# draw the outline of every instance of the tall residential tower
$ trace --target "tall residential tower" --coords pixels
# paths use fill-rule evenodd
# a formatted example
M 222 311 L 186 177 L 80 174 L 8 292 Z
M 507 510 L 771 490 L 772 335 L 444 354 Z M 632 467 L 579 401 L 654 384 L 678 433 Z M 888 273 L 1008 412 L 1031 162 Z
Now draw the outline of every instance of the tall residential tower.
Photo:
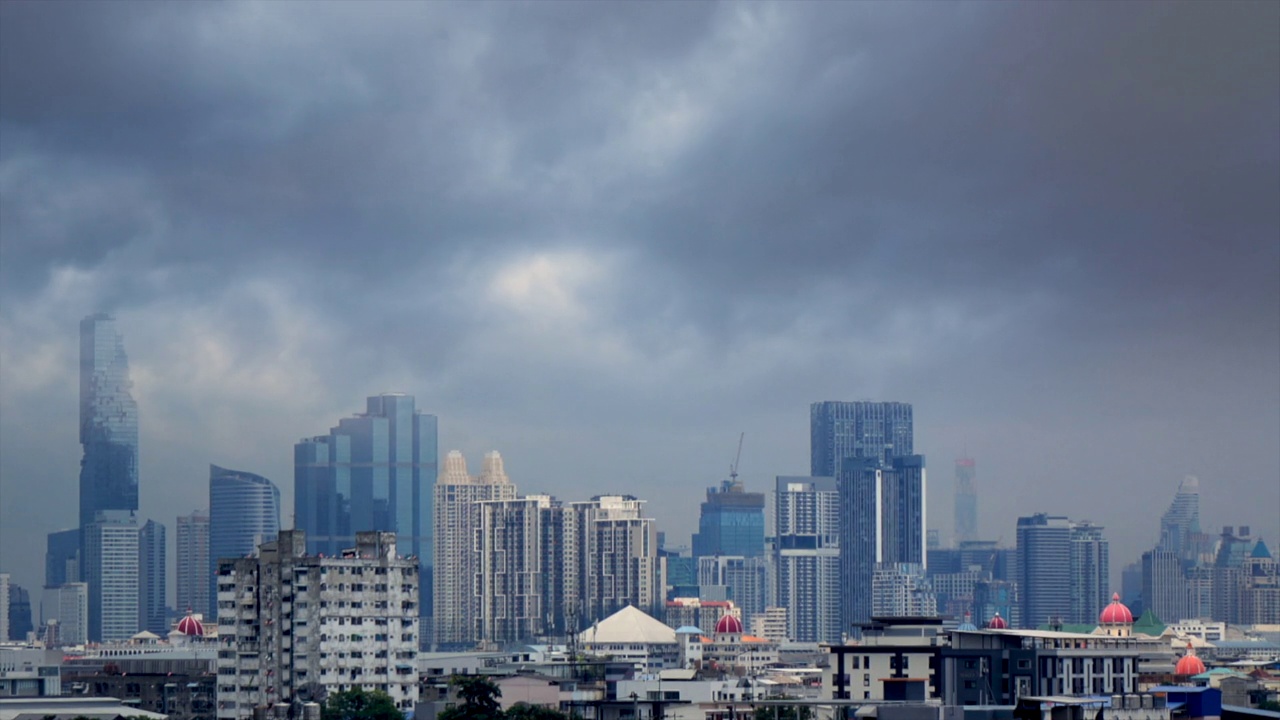
M 178 517 L 176 527 L 176 611 L 181 612 L 191 611 L 210 621 L 217 617 L 210 593 L 211 589 L 208 578 L 212 564 L 210 556 L 210 521 L 208 513 L 197 510 L 188 515 Z

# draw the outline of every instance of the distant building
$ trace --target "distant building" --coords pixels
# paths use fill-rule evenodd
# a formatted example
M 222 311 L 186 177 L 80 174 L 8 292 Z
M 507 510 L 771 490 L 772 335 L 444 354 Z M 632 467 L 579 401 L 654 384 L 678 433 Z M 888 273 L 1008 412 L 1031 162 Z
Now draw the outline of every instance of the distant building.
M 1071 560 L 1071 583 L 1070 587 L 1071 609 L 1067 622 L 1081 624 L 1093 622 L 1105 606 L 1112 593 L 1110 589 L 1109 545 L 1103 534 L 1103 527 L 1087 521 L 1070 523 Z
M 100 511 L 136 511 L 138 507 L 138 408 L 130 392 L 132 386 L 123 340 L 111 315 L 100 313 L 85 317 L 80 324 L 80 439 L 83 449 L 80 475 L 79 526 L 83 528 L 96 522 Z
M 88 625 L 89 641 L 108 642 L 128 639 L 138 631 L 139 605 L 139 528 L 135 517 L 128 511 L 99 511 L 97 520 L 84 528 L 85 561 L 84 570 L 89 592 Z
M 11 577 L 9 573 L 0 573 L 0 638 L 7 641 L 10 637 L 10 606 L 11 598 L 10 594 L 11 582 Z
M 44 588 L 41 600 L 41 624 L 44 629 L 52 632 L 52 645 L 80 645 L 88 642 L 89 606 L 89 589 L 87 583 L 79 582 Z
M 1072 610 L 1070 582 L 1072 578 L 1071 531 L 1069 518 L 1042 514 L 1019 518 L 1017 522 L 1017 581 L 1021 598 L 1021 624 L 1033 628 L 1041 625 L 1067 622 Z
M 775 548 L 773 562 L 777 604 L 786 609 L 789 639 L 800 642 L 839 642 L 842 636 L 841 614 L 840 531 L 840 497 L 834 477 L 810 477 L 780 476 L 776 479 L 774 523 Z
M 954 530 L 953 545 L 958 546 L 964 542 L 978 539 L 977 516 L 977 495 L 974 483 L 976 475 L 976 462 L 970 458 L 956 459 L 955 468 L 956 484 L 954 502 Z
M 582 626 L 608 616 L 631 604 L 645 612 L 660 613 L 664 600 L 665 580 L 657 548 L 655 519 L 645 516 L 644 501 L 629 495 L 600 495 L 589 501 L 572 502 L 574 540 L 579 557 L 576 586 L 582 611 L 580 618 Z
M 403 713 L 411 713 L 418 698 L 418 677 L 415 659 L 418 647 L 418 561 L 398 556 L 394 533 L 358 533 L 356 546 L 332 558 L 308 554 L 304 531 L 282 531 L 276 540 L 262 544 L 257 557 L 221 560 L 218 571 L 219 639 L 217 717 L 225 720 L 253 718 L 255 708 L 321 700 L 330 693 L 356 688 L 385 691 Z
M 474 477 L 468 473 L 465 459 L 459 451 L 451 451 L 446 457 L 443 469 L 434 487 L 434 567 L 437 572 L 434 587 L 434 641 L 440 645 L 473 644 L 477 639 L 477 581 L 476 532 L 479 527 L 479 502 L 516 499 L 517 488 L 506 475 L 500 454 L 492 451 L 486 455 L 481 474 Z
M 881 563 L 876 566 L 872 582 L 872 617 L 933 617 L 938 615 L 937 601 L 930 581 L 925 578 L 923 566 L 916 563 Z
M 29 591 L 16 584 L 10 583 L 8 593 L 9 606 L 7 614 L 9 625 L 8 631 L 10 640 L 19 641 L 26 641 L 28 634 L 34 630 L 32 606 Z
M 734 602 L 741 610 L 743 624 L 749 626 L 756 616 L 764 612 L 768 595 L 768 576 L 766 559 L 762 557 L 709 556 L 698 558 L 698 588 L 723 587 L 725 598 Z
M 82 547 L 81 532 L 80 527 L 47 534 L 46 550 L 45 586 L 54 586 L 81 581 L 80 564 L 80 555 Z
M 216 597 L 216 572 L 220 560 L 248 557 L 254 553 L 259 545 L 276 536 L 280 529 L 280 492 L 270 480 L 257 474 L 210 465 L 209 488 L 209 533 L 208 568 L 205 576 L 211 599 Z
M 1193 617 L 1188 611 L 1189 592 L 1181 558 L 1173 551 L 1159 547 L 1141 554 L 1141 576 L 1143 605 L 1153 611 L 1156 616 L 1171 622 L 1186 618 Z
M 149 519 L 139 530 L 139 552 L 138 561 L 139 583 L 139 605 L 138 628 L 163 636 L 168 631 L 167 604 L 167 550 L 165 526 Z
M 746 492 L 741 481 L 724 481 L 719 488 L 708 488 L 705 501 L 700 505 L 699 531 L 692 536 L 692 557 L 723 556 L 759 557 L 764 555 L 765 518 L 764 513 L 765 501 L 763 493 Z
M 839 475 L 840 465 L 847 458 L 872 458 L 887 466 L 893 457 L 913 455 L 913 420 L 912 407 L 909 403 L 891 402 L 851 402 L 825 401 L 811 404 L 811 462 L 810 475 L 817 477 L 835 477 Z
M 207 579 L 213 566 L 210 556 L 210 520 L 207 512 L 197 510 L 188 515 L 178 517 L 176 523 L 176 611 L 183 612 L 189 610 L 211 619 L 216 615 L 210 594 L 211 586 Z

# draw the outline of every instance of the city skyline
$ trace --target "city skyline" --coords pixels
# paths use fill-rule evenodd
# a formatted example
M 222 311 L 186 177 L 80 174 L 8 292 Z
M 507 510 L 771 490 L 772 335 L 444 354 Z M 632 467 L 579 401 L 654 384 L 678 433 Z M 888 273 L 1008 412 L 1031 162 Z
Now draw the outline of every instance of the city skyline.
M 694 531 L 701 491 L 722 481 L 745 432 L 739 477 L 751 493 L 806 470 L 805 406 L 824 399 L 895 399 L 914 405 L 915 442 L 936 469 L 927 516 L 950 538 L 952 460 L 972 456 L 980 465 L 979 537 L 1013 543 L 1015 518 L 1046 510 L 1106 526 L 1113 573 L 1156 545 L 1159 516 L 1184 475 L 1201 477 L 1201 527 L 1248 526 L 1274 546 L 1280 502 L 1280 212 L 1280 58 L 1275 4 L 664 5 L 340 5 L 304 15 L 277 3 L 170 5 L 137 24 L 142 5 L 0 3 L 0 568 L 26 589 L 40 587 L 45 534 L 76 525 L 79 494 L 78 322 L 87 312 L 112 312 L 125 339 L 138 419 L 139 520 L 171 521 L 200 505 L 208 462 L 249 469 L 279 483 L 285 508 L 293 506 L 291 447 L 385 390 L 409 393 L 440 419 L 440 447 L 477 456 L 496 447 L 523 491 L 576 499 L 607 491 L 640 495 L 674 546 Z

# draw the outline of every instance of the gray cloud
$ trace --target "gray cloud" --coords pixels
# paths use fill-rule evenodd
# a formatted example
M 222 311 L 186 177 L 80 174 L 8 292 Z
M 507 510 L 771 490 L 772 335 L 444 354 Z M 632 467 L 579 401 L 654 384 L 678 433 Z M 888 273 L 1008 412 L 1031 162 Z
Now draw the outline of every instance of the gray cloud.
M 73 520 L 75 509 L 46 499 L 75 492 L 75 321 L 100 307 L 120 314 L 143 415 L 143 511 L 165 521 L 202 503 L 208 462 L 261 471 L 290 492 L 290 444 L 359 409 L 364 394 L 404 389 L 441 416 L 444 446 L 503 451 L 516 482 L 571 497 L 622 487 L 650 497 L 661 523 L 679 537 L 695 522 L 697 489 L 724 474 L 737 431 L 748 431 L 743 467 L 750 484 L 806 469 L 806 404 L 816 399 L 870 397 L 914 401 L 933 472 L 932 518 L 949 528 L 949 458 L 967 449 L 979 459 L 986 532 L 1010 539 L 1014 514 L 1059 508 L 1109 524 L 1118 566 L 1151 541 L 1156 517 L 1184 472 L 1203 476 L 1207 523 L 1243 522 L 1280 534 L 1280 284 L 1280 11 L 1274 3 L 1050 4 L 342 4 L 218 3 L 181 5 L 0 3 L 0 460 L 3 559 L 28 584 L 40 579 L 26 539 Z

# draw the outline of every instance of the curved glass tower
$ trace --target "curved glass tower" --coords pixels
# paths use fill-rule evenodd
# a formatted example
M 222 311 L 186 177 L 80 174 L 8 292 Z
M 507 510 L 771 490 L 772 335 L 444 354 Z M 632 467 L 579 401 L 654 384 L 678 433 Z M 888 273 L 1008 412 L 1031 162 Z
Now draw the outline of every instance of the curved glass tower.
M 221 558 L 236 559 L 252 555 L 260 543 L 276 538 L 280 529 L 280 497 L 278 488 L 269 480 L 257 474 L 227 469 L 210 464 L 209 499 L 209 568 L 210 598 L 216 598 L 217 563 Z
M 139 508 L 138 483 L 138 407 L 130 392 L 131 382 L 122 338 L 111 315 L 100 313 L 83 318 L 80 325 L 80 439 L 83 449 L 80 477 L 80 528 L 86 527 L 95 521 L 99 512 L 119 510 L 135 511 Z

